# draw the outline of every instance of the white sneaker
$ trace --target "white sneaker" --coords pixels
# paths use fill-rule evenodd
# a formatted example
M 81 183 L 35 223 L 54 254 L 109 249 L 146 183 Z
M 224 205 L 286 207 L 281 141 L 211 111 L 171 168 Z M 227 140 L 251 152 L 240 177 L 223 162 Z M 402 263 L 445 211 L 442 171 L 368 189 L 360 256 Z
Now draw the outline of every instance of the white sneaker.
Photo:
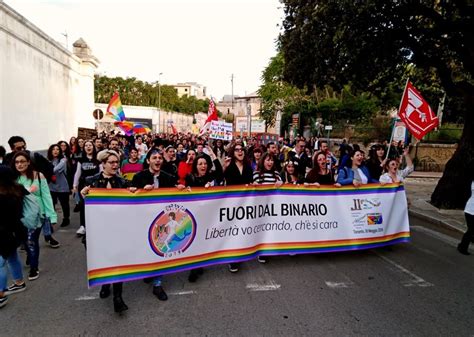
M 80 226 L 78 230 L 77 229 L 76 233 L 78 236 L 82 236 L 86 234 L 86 230 L 84 226 Z

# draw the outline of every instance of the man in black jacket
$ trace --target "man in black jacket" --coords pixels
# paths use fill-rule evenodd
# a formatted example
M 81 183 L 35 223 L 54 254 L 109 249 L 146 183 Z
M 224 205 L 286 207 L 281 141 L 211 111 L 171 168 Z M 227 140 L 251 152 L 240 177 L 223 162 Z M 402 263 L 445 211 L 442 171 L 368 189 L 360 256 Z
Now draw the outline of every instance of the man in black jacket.
M 134 187 L 147 190 L 151 190 L 156 188 L 173 187 L 178 187 L 178 177 L 170 174 L 161 170 L 163 162 L 163 156 L 161 151 L 157 149 L 152 149 L 147 154 L 146 161 L 149 166 L 148 168 L 134 175 L 131 185 Z M 152 278 L 147 278 L 143 281 L 147 283 L 153 282 L 153 294 L 158 297 L 159 300 L 164 301 L 168 299 L 167 295 L 162 286 L 162 276 L 157 276 Z

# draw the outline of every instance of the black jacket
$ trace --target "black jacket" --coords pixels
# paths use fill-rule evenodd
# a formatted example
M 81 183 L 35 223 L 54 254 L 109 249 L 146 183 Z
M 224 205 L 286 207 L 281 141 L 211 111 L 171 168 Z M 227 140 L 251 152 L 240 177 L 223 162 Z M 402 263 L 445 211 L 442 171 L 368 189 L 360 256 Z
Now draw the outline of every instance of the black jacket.
M 97 188 L 106 188 L 109 181 L 112 188 L 126 188 L 130 185 L 128 181 L 121 177 L 117 175 L 114 176 L 108 179 L 103 176 L 102 172 L 101 172 L 86 178 L 86 186 L 89 186 Z
M 250 165 L 244 164 L 243 170 L 241 174 L 235 162 L 231 162 L 227 168 L 224 173 L 225 178 L 227 186 L 236 185 L 249 184 L 253 183 L 253 171 Z
M 22 198 L 16 198 L 10 195 L 0 194 L 0 213 L 2 217 L 0 221 L 0 255 L 4 258 L 6 258 L 14 252 L 20 244 L 26 240 L 27 229 L 23 225 L 20 220 L 22 216 Z M 29 193 L 26 190 L 22 188 L 24 196 Z
M 148 168 L 134 175 L 133 179 L 131 183 L 131 186 L 139 188 L 142 188 L 147 185 L 154 185 L 154 176 Z M 158 178 L 159 182 L 159 187 L 173 187 L 177 185 L 178 181 L 177 176 L 171 175 L 164 171 L 160 171 Z
M 187 175 L 185 179 L 186 183 L 186 186 L 195 187 L 204 187 L 207 183 L 214 182 L 216 186 L 220 184 L 223 180 L 224 176 L 222 167 L 218 159 L 214 160 L 215 171 L 208 172 L 208 173 L 201 177 L 199 177 L 191 173 Z

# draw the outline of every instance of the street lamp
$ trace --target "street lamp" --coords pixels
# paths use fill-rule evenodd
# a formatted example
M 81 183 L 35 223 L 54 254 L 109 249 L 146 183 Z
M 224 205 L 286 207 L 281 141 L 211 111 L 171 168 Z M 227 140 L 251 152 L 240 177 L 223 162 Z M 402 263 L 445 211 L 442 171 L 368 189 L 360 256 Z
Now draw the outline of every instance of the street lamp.
M 158 76 L 158 87 L 159 95 L 158 102 L 159 118 L 161 118 L 162 117 L 161 114 L 161 82 L 160 78 L 163 73 L 161 71 Z M 163 117 L 163 132 L 164 132 L 165 126 L 165 122 Z

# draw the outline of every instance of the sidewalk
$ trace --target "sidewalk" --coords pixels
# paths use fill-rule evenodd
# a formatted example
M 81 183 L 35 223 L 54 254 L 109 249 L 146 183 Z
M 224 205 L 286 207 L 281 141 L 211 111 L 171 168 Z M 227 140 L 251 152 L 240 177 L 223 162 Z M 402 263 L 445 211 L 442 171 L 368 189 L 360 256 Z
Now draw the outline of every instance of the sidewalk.
M 442 174 L 441 172 L 420 172 L 414 171 L 405 181 L 405 187 L 408 198 L 410 202 L 409 211 L 409 215 L 419 218 L 422 220 L 427 221 L 435 225 L 441 226 L 447 229 L 462 233 L 466 231 L 465 219 L 463 210 L 445 210 L 439 209 L 430 204 L 431 195 L 435 188 Z

